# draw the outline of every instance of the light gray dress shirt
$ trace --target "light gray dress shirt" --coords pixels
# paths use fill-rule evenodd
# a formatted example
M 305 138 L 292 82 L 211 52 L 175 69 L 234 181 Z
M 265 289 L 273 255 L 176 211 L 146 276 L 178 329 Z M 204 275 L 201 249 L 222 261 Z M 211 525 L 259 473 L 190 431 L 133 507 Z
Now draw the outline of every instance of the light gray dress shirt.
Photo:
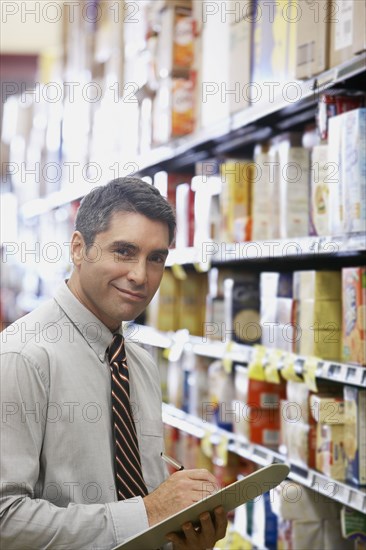
M 1 499 L 0 516 L 3 548 L 8 550 L 27 549 L 107 550 L 148 527 L 147 513 L 141 497 L 117 502 L 114 475 L 114 445 L 111 426 L 111 392 L 110 371 L 105 352 L 112 339 L 112 332 L 76 299 L 65 283 L 61 283 L 54 298 L 8 327 L 1 335 L 1 395 L 2 405 L 1 434 Z M 144 477 L 149 493 L 166 479 L 167 472 L 159 453 L 163 450 L 163 427 L 161 413 L 161 394 L 158 369 L 149 354 L 135 343 L 126 339 L 126 352 L 130 375 L 131 405 L 136 425 Z M 138 331 L 133 338 L 138 341 Z

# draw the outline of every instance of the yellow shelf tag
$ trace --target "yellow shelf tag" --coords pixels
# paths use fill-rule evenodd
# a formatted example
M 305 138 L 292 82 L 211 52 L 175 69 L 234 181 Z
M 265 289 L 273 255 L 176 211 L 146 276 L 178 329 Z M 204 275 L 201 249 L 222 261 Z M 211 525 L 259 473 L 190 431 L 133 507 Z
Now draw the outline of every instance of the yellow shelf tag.
M 171 349 L 169 348 L 165 348 L 162 353 L 163 357 L 164 358 L 168 360 L 169 360 L 170 356 L 170 353 Z
M 226 345 L 223 360 L 222 360 L 225 372 L 229 374 L 232 372 L 232 366 L 233 362 L 231 358 L 228 356 L 232 350 L 233 346 L 233 341 L 229 341 Z
M 207 430 L 201 441 L 201 449 L 204 455 L 208 457 L 208 458 L 212 458 L 213 454 L 213 452 L 211 440 L 211 431 Z
M 264 372 L 265 370 L 265 377 L 266 381 L 271 383 L 280 384 L 280 377 L 278 367 L 279 362 L 284 353 L 280 350 L 276 349 L 269 351 L 267 357 L 268 363 L 265 367 Z
M 179 280 L 186 280 L 187 278 L 187 274 L 184 269 L 182 265 L 178 264 L 173 264 L 171 268 L 173 273 L 174 277 Z
M 193 264 L 195 269 L 198 273 L 204 273 L 208 272 L 211 268 L 211 264 L 210 261 L 207 260 L 206 262 L 196 262 Z
M 248 366 L 248 377 L 255 380 L 261 381 L 265 381 L 265 377 L 263 365 L 263 360 L 265 356 L 266 352 L 266 348 L 260 345 L 256 345 L 253 349 L 252 356 L 251 360 Z
M 298 376 L 295 371 L 295 361 L 296 357 L 295 355 L 291 353 L 287 353 L 284 357 L 283 362 L 283 367 L 281 371 L 281 375 L 285 380 L 290 381 L 301 383 L 303 382 L 303 379 Z
M 318 391 L 316 381 L 316 370 L 320 359 L 316 357 L 310 357 L 312 356 L 306 358 L 303 369 L 304 370 L 303 375 L 304 381 L 310 390 L 316 392 Z
M 222 435 L 221 434 L 219 443 L 217 444 L 216 451 L 216 456 L 219 462 L 220 466 L 226 466 L 228 462 L 228 439 L 226 435 Z

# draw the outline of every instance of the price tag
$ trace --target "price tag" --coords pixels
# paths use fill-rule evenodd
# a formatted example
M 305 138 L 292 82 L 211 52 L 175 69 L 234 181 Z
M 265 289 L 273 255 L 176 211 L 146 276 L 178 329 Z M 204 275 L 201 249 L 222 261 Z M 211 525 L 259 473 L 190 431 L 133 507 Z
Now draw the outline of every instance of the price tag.
M 319 358 L 310 356 L 306 358 L 303 369 L 304 370 L 303 375 L 304 381 L 310 390 L 316 392 L 318 391 L 316 383 L 316 372 L 318 364 L 320 360 Z
M 165 359 L 169 360 L 170 358 L 170 350 L 171 352 L 170 348 L 165 348 L 162 353 L 164 359 Z
M 187 274 L 184 269 L 182 265 L 178 264 L 173 264 L 171 268 L 173 273 L 174 277 L 179 280 L 186 280 L 187 278 Z
M 229 356 L 230 352 L 232 351 L 233 345 L 233 341 L 229 341 L 226 345 L 223 360 L 222 360 L 225 372 L 229 374 L 232 372 L 232 366 L 233 360 Z
M 206 263 L 201 261 L 197 262 L 193 262 L 195 263 L 193 264 L 195 269 L 198 273 L 204 273 L 208 272 L 211 268 L 211 261 L 207 259 Z
M 283 355 L 283 351 L 274 349 L 275 350 L 268 351 L 267 356 L 267 364 L 264 369 L 265 373 L 265 380 L 271 383 L 280 384 L 280 377 L 278 368 L 279 362 Z
M 263 366 L 263 362 L 266 352 L 266 347 L 258 345 L 254 346 L 251 360 L 248 366 L 248 377 L 255 380 L 261 381 L 265 381 L 265 375 Z
M 295 371 L 295 361 L 296 357 L 295 355 L 291 353 L 286 353 L 283 359 L 283 367 L 281 370 L 281 374 L 284 379 L 288 381 L 291 381 L 301 383 L 303 382 L 303 379 L 298 376 Z
M 211 431 L 207 430 L 201 441 L 201 449 L 204 455 L 209 458 L 212 458 L 213 454 L 213 450 L 211 440 Z

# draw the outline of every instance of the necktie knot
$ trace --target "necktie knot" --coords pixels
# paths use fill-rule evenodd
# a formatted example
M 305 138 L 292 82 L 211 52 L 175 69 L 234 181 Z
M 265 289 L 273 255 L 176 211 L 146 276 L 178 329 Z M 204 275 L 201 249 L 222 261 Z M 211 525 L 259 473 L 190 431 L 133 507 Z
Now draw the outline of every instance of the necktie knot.
M 107 350 L 108 358 L 110 364 L 114 361 L 118 361 L 120 359 L 122 354 L 124 355 L 124 337 L 120 334 L 115 334 L 111 343 L 108 347 Z

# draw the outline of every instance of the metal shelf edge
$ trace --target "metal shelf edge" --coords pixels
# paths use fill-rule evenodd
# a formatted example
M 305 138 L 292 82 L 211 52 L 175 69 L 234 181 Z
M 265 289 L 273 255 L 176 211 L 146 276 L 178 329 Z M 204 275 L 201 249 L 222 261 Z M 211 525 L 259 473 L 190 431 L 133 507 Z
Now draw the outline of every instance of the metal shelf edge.
M 264 447 L 247 442 L 243 442 L 240 437 L 233 433 L 218 428 L 214 425 L 209 423 L 205 423 L 200 419 L 187 414 L 171 405 L 163 404 L 163 422 L 179 429 L 196 437 L 201 438 L 209 431 L 211 432 L 211 439 L 223 436 L 227 437 L 228 441 L 228 450 L 256 463 L 262 466 L 264 466 L 277 462 L 283 463 L 287 462 L 291 465 L 297 467 L 288 460 L 285 456 Z M 333 500 L 337 501 L 362 513 L 366 513 L 366 490 L 359 489 L 328 477 L 314 470 L 303 468 L 306 477 L 291 471 L 288 477 L 294 481 L 323 495 Z

